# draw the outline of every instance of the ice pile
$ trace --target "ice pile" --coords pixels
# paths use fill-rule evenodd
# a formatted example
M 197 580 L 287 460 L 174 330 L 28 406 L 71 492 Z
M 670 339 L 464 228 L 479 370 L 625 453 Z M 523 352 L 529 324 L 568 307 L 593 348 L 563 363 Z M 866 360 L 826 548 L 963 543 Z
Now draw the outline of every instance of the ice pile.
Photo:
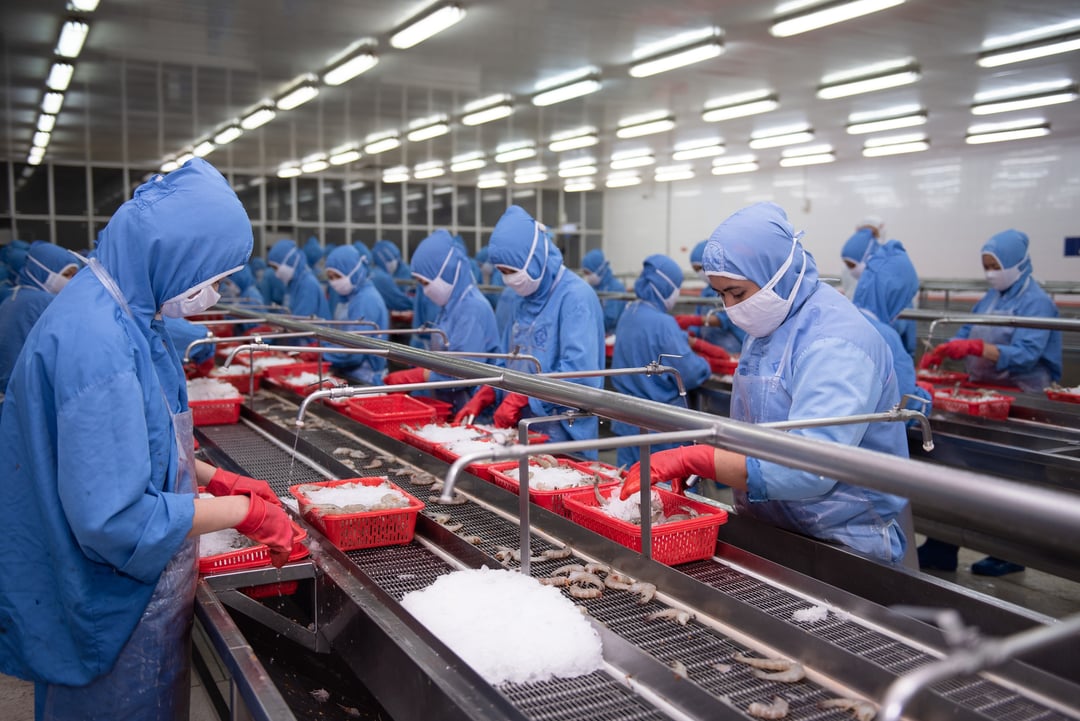
M 209 374 L 213 377 L 249 376 L 250 372 L 250 368 L 248 366 L 240 365 L 232 365 L 228 367 L 217 367 Z
M 610 495 L 610 499 L 599 507 L 602 511 L 615 518 L 633 523 L 640 522 L 640 497 L 638 493 L 633 494 L 625 500 L 619 500 L 617 487 Z M 663 500 L 654 488 L 651 492 L 651 507 L 655 513 L 657 509 L 663 509 Z
M 445 444 L 476 439 L 483 435 L 476 430 L 466 427 L 432 423 L 412 430 L 413 433 L 435 444 Z
M 291 385 L 298 386 L 314 386 L 320 382 L 320 378 L 317 373 L 309 372 L 303 372 L 298 374 L 286 376 L 283 381 Z M 332 387 L 343 384 L 340 379 L 323 374 L 322 380 L 325 387 Z
M 198 378 L 187 381 L 187 390 L 189 401 L 199 401 L 233 399 L 240 398 L 241 394 L 233 385 L 210 378 Z
M 329 510 L 338 512 L 353 513 L 408 507 L 411 502 L 410 497 L 385 481 L 376 485 L 366 485 L 359 483 L 346 483 L 334 486 L 321 486 L 313 484 L 302 484 L 297 490 L 310 501 L 311 506 L 319 507 L 325 511 Z
M 810 608 L 798 609 L 791 614 L 794 621 L 802 623 L 813 623 L 825 620 L 828 616 L 828 608 L 825 606 L 815 606 Z
M 294 358 L 278 356 L 267 356 L 269 357 L 255 358 L 253 364 L 256 369 L 264 369 L 269 367 L 273 367 L 287 365 L 293 365 L 302 362 Z
M 235 551 L 253 547 L 260 544 L 241 534 L 233 528 L 228 528 L 219 531 L 203 534 L 199 537 L 199 554 L 201 558 L 220 555 Z
M 405 595 L 401 604 L 490 684 L 543 682 L 555 677 L 572 678 L 590 673 L 603 666 L 602 647 L 599 635 L 571 601 L 553 587 L 542 586 L 534 579 L 515 572 L 486 569 L 456 571 L 440 577 L 428 588 Z
M 444 444 L 448 451 L 457 456 L 461 456 L 480 451 L 489 451 L 493 449 L 494 445 L 490 439 L 475 439 L 473 440 L 462 440 Z
M 553 490 L 576 487 L 592 483 L 592 477 L 576 469 L 566 466 L 557 466 L 549 468 L 545 468 L 538 465 L 530 465 L 529 482 L 530 488 L 537 490 Z M 519 468 L 513 468 L 502 472 L 515 480 L 519 480 Z

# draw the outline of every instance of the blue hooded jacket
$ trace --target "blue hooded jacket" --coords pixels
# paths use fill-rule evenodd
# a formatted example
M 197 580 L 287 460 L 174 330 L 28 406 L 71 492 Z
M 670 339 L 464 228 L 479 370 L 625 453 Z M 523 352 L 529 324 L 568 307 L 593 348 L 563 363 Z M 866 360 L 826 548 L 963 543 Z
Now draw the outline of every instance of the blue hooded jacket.
M 324 258 L 324 250 L 316 236 L 313 235 L 308 237 L 303 247 L 303 252 L 309 268 L 314 270 L 319 262 Z
M 867 266 L 873 256 L 886 250 L 895 253 L 898 247 L 900 252 L 906 252 L 898 241 L 891 240 L 883 244 L 878 243 L 873 230 L 867 227 L 861 227 L 847 240 L 842 248 L 841 255 L 842 259 Z M 917 338 L 917 328 L 914 320 L 895 318 L 888 322 L 897 332 L 907 353 L 913 356 L 916 348 Z M 911 307 L 915 292 L 908 298 L 904 307 Z
M 600 249 L 594 249 L 585 254 L 582 262 L 583 268 L 600 278 L 599 284 L 592 287 L 597 291 L 621 293 L 626 291 L 625 285 L 614 276 L 609 263 Z M 605 334 L 613 333 L 620 316 L 627 305 L 626 301 L 611 299 L 601 299 L 601 305 L 603 310 Z
M 502 278 L 502 274 L 496 271 L 493 264 L 489 261 L 489 245 L 485 245 L 480 248 L 476 255 L 476 259 L 480 272 L 480 277 L 477 281 L 477 285 L 485 285 L 496 286 L 500 288 L 505 287 Z M 483 292 L 484 297 L 489 301 L 493 308 L 497 308 L 501 291 Z
M 267 259 L 268 264 L 287 265 L 294 267 L 293 276 L 286 285 L 286 292 L 284 303 L 293 315 L 330 319 L 330 312 L 327 300 L 317 279 L 308 266 L 305 255 L 293 240 L 279 240 L 270 250 Z
M 515 205 L 506 211 L 496 225 L 491 237 L 489 257 L 493 264 L 526 271 L 529 277 L 541 280 L 535 291 L 519 300 L 514 309 L 513 323 L 503 331 L 502 347 L 511 353 L 515 350 L 538 357 L 544 372 L 600 370 L 605 364 L 603 313 L 595 293 L 576 273 L 566 272 L 561 253 L 551 240 L 546 227 L 534 220 L 524 209 Z M 538 426 L 554 441 L 597 438 L 598 423 L 596 418 L 578 419 L 572 426 L 563 421 Z M 532 397 L 525 415 L 546 416 L 561 412 L 562 408 Z M 569 381 L 595 388 L 602 387 L 602 377 L 589 377 Z M 509 365 L 516 370 L 532 372 L 532 364 L 519 363 Z
M 711 312 L 717 319 L 720 325 L 696 326 L 689 327 L 689 331 L 705 341 L 722 348 L 732 354 L 739 354 L 743 341 L 746 336 L 745 332 L 730 321 L 721 306 L 711 305 L 700 305 L 695 308 L 695 314 L 703 317 Z M 690 257 L 691 265 L 701 265 L 707 241 L 701 241 L 692 250 Z M 707 281 L 700 295 L 704 298 L 715 298 L 720 296 Z
M 395 279 L 398 275 L 391 276 L 379 262 L 373 252 L 362 243 L 358 241 L 353 244 L 359 252 L 366 255 L 371 259 L 370 274 L 371 281 L 382 297 L 389 311 L 405 311 L 414 309 L 414 298 L 408 294 L 406 288 L 396 283 Z M 394 245 L 388 241 L 379 241 L 393 249 L 393 255 L 400 260 L 400 253 Z M 406 265 L 406 277 L 411 279 L 411 275 Z
M 250 265 L 255 275 L 257 287 L 265 304 L 283 306 L 286 291 L 285 284 L 268 267 L 264 259 L 257 256 L 251 259 Z
M 335 320 L 363 320 L 376 323 L 379 329 L 387 329 L 389 325 L 389 313 L 380 295 L 368 279 L 369 263 L 367 256 L 362 256 L 353 246 L 345 245 L 334 249 L 327 258 L 327 268 L 336 270 L 349 278 L 353 286 L 352 291 L 336 305 L 334 315 Z M 368 384 L 380 384 L 387 363 L 385 356 L 346 353 L 332 354 L 328 353 L 324 357 L 340 372 Z M 373 331 L 370 326 L 359 324 L 336 327 L 343 331 Z M 385 341 L 389 336 L 380 334 L 375 337 Z
M 177 170 L 141 185 L 101 232 L 97 258 L 116 283 L 128 313 L 90 270 L 80 272 L 51 303 L 31 332 L 13 372 L 0 425 L 0 482 L 6 499 L 0 511 L 0 629 L 0 672 L 37 681 L 80 686 L 109 671 L 142 615 L 164 568 L 186 540 L 194 515 L 193 493 L 174 493 L 179 459 L 171 415 L 188 409 L 185 381 L 179 358 L 158 315 L 163 303 L 245 263 L 252 250 L 252 229 L 246 212 L 226 180 L 206 160 L 193 159 Z

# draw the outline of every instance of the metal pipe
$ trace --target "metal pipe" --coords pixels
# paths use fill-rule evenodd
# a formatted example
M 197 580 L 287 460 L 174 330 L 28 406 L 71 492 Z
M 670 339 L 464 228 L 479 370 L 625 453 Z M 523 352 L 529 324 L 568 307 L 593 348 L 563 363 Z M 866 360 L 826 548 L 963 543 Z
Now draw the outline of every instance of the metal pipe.
M 677 305 L 702 305 L 723 306 L 723 299 L 720 297 L 707 297 L 687 295 L 679 295 L 674 302 Z M 596 291 L 597 296 L 602 300 L 617 300 L 633 302 L 640 299 L 635 293 L 631 292 L 609 291 Z
M 542 370 L 542 366 L 540 360 L 532 355 L 516 353 L 490 353 L 459 351 L 443 351 L 431 351 L 445 356 L 467 358 L 483 358 L 504 359 L 512 361 L 519 360 L 534 363 L 538 375 Z
M 196 321 L 187 321 L 194 325 L 206 326 L 227 325 L 231 325 L 237 322 L 235 319 L 228 318 L 226 319 L 202 320 Z
M 445 332 L 438 328 L 423 329 L 421 328 L 410 328 L 408 329 L 382 329 L 371 331 L 346 331 L 352 335 L 359 336 L 400 335 L 438 335 L 442 337 L 444 344 L 450 345 Z
M 915 309 L 904 309 L 899 314 L 899 318 L 921 321 L 931 321 L 930 336 L 937 324 L 967 324 L 1033 328 L 1037 329 L 1080 332 L 1080 318 L 992 315 L 968 313 L 942 313 L 934 311 Z
M 187 345 L 182 362 L 186 363 L 190 363 L 190 352 L 195 346 L 228 342 L 250 341 L 260 342 L 264 339 L 269 338 L 273 339 L 307 337 L 311 337 L 315 334 L 311 332 L 283 332 L 283 333 L 251 335 L 249 336 L 236 336 L 221 338 L 209 335 L 205 338 L 196 339 Z M 293 347 L 292 350 L 297 350 L 297 347 Z
M 623 422 L 660 431 L 704 430 L 712 445 L 864 487 L 908 498 L 915 504 L 929 508 L 949 508 L 950 521 L 985 532 L 1004 535 L 1037 550 L 1080 562 L 1080 506 L 1070 494 L 971 472 L 858 448 L 826 443 L 705 413 L 507 369 L 496 387 Z M 442 355 L 387 341 L 358 337 L 296 321 L 284 321 L 283 325 L 298 330 L 313 331 L 318 338 L 344 346 L 389 350 L 387 358 L 406 365 L 421 366 L 448 376 L 478 379 L 488 377 L 490 365 Z M 244 317 L 242 308 L 235 313 Z
M 933 450 L 934 446 L 932 432 L 929 421 L 923 413 L 909 409 L 893 408 L 887 411 L 874 413 L 812 419 L 805 419 L 759 423 L 758 426 L 783 430 L 838 425 L 844 425 L 877 422 L 905 422 L 911 420 L 915 420 L 919 422 L 922 429 L 923 439 L 923 448 L 928 452 Z
M 565 379 L 630 375 L 638 374 L 653 375 L 664 373 L 670 373 L 675 376 L 680 396 L 685 396 L 686 392 L 679 371 L 672 367 L 652 363 L 648 366 L 631 368 L 618 368 L 597 370 L 553 372 L 538 374 L 546 378 Z
M 276 351 L 294 353 L 313 353 L 321 355 L 330 354 L 350 354 L 384 356 L 388 355 L 388 350 L 378 349 L 332 348 L 320 346 L 281 346 L 258 343 L 239 345 L 231 351 L 224 362 L 223 367 L 229 367 L 238 353 L 244 351 Z
M 415 390 L 425 390 L 455 388 L 502 381 L 504 376 L 498 375 L 487 378 L 443 381 L 434 381 L 386 386 L 345 386 L 316 391 L 305 397 L 300 406 L 296 423 L 298 427 L 303 427 L 303 418 L 310 403 L 315 400 L 323 398 L 335 399 L 392 392 L 407 392 Z M 372 351 L 359 351 L 368 354 Z
M 940 660 L 914 670 L 899 677 L 887 689 L 877 721 L 899 721 L 905 706 L 921 690 L 939 681 L 961 675 L 972 674 L 999 665 L 1016 656 L 1048 646 L 1080 632 L 1080 613 L 1066 618 L 1056 624 L 1039 627 L 1000 639 L 992 639 L 959 651 Z

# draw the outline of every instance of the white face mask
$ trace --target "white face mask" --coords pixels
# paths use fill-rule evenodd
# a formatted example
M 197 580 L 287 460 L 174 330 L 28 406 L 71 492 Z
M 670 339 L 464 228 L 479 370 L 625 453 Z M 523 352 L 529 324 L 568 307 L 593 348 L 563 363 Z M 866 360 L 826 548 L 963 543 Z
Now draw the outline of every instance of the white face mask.
M 592 287 L 596 287 L 600 284 L 601 280 L 600 276 L 596 274 L 589 271 L 585 271 L 584 276 L 585 281 Z
M 441 277 L 453 255 L 453 250 L 451 249 L 435 277 L 423 286 L 423 292 L 426 297 L 438 306 L 443 307 L 449 302 L 453 289 L 458 279 L 460 271 L 460 260 L 456 267 L 453 282 L 448 282 Z
M 1019 263 L 1011 268 L 1007 268 L 1002 270 L 993 270 L 985 271 L 985 275 L 988 282 L 991 287 L 1000 293 L 1004 292 L 1014 284 L 1019 278 L 1021 274 Z
M 781 298 L 773 289 L 786 272 L 792 263 L 797 240 L 793 238 L 791 251 L 785 262 L 764 287 L 748 298 L 734 305 L 726 306 L 727 315 L 732 322 L 752 337 L 759 338 L 767 336 L 776 330 L 786 318 L 796 296 L 805 273 L 806 259 L 805 250 L 802 265 L 798 278 L 787 299 Z
M 674 289 L 666 296 L 650 281 L 650 285 L 654 290 L 662 299 L 663 304 L 667 312 L 671 312 L 674 307 L 679 296 L 679 286 L 670 278 L 660 270 L 654 268 L 654 271 L 668 283 Z
M 356 266 L 346 274 L 341 277 L 328 281 L 335 292 L 344 297 L 352 293 L 355 287 L 351 279 L 354 274 L 363 266 L 368 262 L 366 257 L 361 256 Z
M 548 241 L 546 233 L 544 233 L 545 244 L 544 249 L 544 262 L 539 276 L 535 279 L 528 275 L 527 268 L 535 252 L 540 234 L 543 227 L 540 223 L 534 221 L 534 236 L 530 250 L 523 264 L 522 269 L 503 276 L 504 283 L 522 297 L 527 297 L 535 293 L 538 288 L 546 270 L 548 254 Z
M 850 269 L 850 274 L 856 281 L 861 278 L 866 266 L 866 262 L 861 262 L 856 263 L 854 267 Z
M 393 259 L 385 262 L 386 272 L 391 275 L 395 273 L 398 267 L 399 263 L 398 259 Z
M 704 269 L 700 269 L 696 271 L 696 272 L 700 279 L 705 282 L 706 285 L 709 285 L 709 278 L 707 274 Z
M 161 312 L 165 317 L 179 318 L 197 314 L 215 305 L 221 296 L 209 283 L 192 295 L 185 293 L 168 300 L 162 305 Z
M 70 279 L 61 274 L 76 265 L 70 263 L 58 272 L 54 272 L 31 256 L 27 256 L 27 260 L 32 262 L 39 267 L 46 271 L 47 275 L 46 279 L 43 283 L 35 277 L 31 276 L 35 283 L 44 290 L 54 295 L 59 293 L 62 288 L 67 284 Z
M 284 283 L 289 283 L 294 275 L 294 268 L 291 266 L 283 264 L 274 269 L 275 276 Z

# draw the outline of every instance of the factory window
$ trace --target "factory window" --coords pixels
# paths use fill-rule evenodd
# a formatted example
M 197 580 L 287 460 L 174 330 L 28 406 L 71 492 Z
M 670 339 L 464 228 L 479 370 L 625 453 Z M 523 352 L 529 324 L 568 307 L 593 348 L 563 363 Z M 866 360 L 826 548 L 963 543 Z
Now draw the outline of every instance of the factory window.
M 538 219 L 543 222 L 543 218 L 538 218 L 539 192 L 537 188 L 533 187 L 519 187 L 513 189 L 511 196 L 513 204 L 520 206 L 533 217 Z
M 328 246 L 332 245 L 339 246 L 346 242 L 347 233 L 345 228 L 336 228 L 327 228 L 324 232 L 324 243 Z
M 408 225 L 425 229 L 428 227 L 428 184 L 408 184 L 404 186 L 405 197 L 406 217 Z
M 10 184 L 9 177 L 10 165 L 7 163 L 0 163 L 0 216 L 10 216 L 9 193 Z
M 93 242 L 89 237 L 89 224 L 85 221 L 57 220 L 56 225 L 56 242 L 59 246 L 82 253 Z
M 395 183 L 380 183 L 378 188 L 380 212 L 380 223 L 384 225 L 389 224 L 398 225 L 402 224 L 402 194 L 405 184 Z
M 93 216 L 110 217 L 127 199 L 126 188 L 123 169 L 117 168 L 110 168 L 94 167 L 91 174 L 92 188 Z
M 494 227 L 498 220 L 506 210 L 508 205 L 506 188 L 480 189 L 481 210 L 482 226 L 487 227 Z
M 43 165 L 36 167 L 14 163 L 15 208 L 16 214 L 39 215 L 49 215 L 49 202 L 48 166 Z M 43 239 L 49 239 L 47 233 Z
M 370 249 L 378 239 L 375 228 L 372 227 L 368 228 L 354 228 L 351 233 L 351 242 L 362 242 Z
M 318 221 L 320 216 L 319 197 L 319 178 L 296 178 L 297 204 L 297 218 L 301 221 Z
M 399 229 L 388 229 L 384 228 L 378 235 L 378 240 L 388 240 L 392 242 L 400 248 L 402 247 L 402 231 Z
M 453 216 L 455 189 L 454 185 L 436 185 L 431 188 L 431 219 L 433 228 L 448 227 L 453 226 Z M 459 225 L 465 224 L 459 220 Z
M 401 247 L 404 258 L 410 258 L 420 243 L 430 234 L 425 230 L 409 230 L 407 234 L 408 241 L 406 245 Z
M 581 207 L 583 200 L 582 196 L 587 193 L 576 192 L 572 193 L 563 193 L 563 215 L 560 225 L 573 225 L 577 227 L 581 227 L 583 218 Z
M 561 214 L 559 203 L 559 191 L 554 189 L 546 189 L 541 191 L 541 206 L 540 211 L 543 221 L 550 225 L 558 225 L 562 223 Z
M 29 242 L 36 240 L 40 240 L 51 241 L 51 235 L 50 224 L 48 220 L 27 219 L 26 218 L 16 219 L 15 233 L 14 237 Z
M 375 224 L 377 220 L 376 208 L 377 204 L 374 185 L 369 182 L 358 181 L 350 184 L 349 192 L 350 196 L 351 222 L 355 224 L 360 223 Z
M 459 227 L 474 227 L 478 224 L 477 209 L 477 196 L 478 190 L 470 186 L 461 186 L 456 189 L 455 198 L 455 204 L 457 217 L 456 222 Z
M 271 228 L 280 225 L 290 225 L 293 221 L 293 208 L 292 183 L 290 179 L 271 179 L 266 184 L 266 207 L 265 220 Z
M 346 207 L 344 181 L 330 178 L 322 178 L 323 221 L 329 223 L 344 223 L 346 219 Z
M 86 216 L 88 207 L 87 196 L 86 168 L 82 166 L 58 166 L 52 166 L 54 197 L 54 211 L 57 215 L 72 216 Z
M 232 186 L 252 222 L 259 222 L 262 218 L 262 212 L 261 191 L 262 181 L 256 182 L 256 176 L 233 175 Z
M 584 227 L 590 230 L 597 230 L 603 227 L 602 219 L 603 213 L 603 193 L 595 191 L 589 191 L 582 193 L 577 193 L 583 196 L 585 214 L 584 221 Z

